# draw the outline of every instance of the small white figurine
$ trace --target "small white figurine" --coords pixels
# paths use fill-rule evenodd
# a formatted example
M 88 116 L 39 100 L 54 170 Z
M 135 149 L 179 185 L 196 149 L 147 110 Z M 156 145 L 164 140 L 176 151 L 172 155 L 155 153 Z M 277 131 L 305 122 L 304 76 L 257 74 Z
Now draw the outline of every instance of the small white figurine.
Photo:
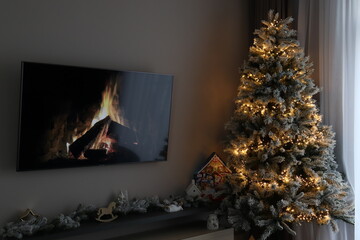
M 171 204 L 167 206 L 164 208 L 165 211 L 170 213 L 173 212 L 177 212 L 183 210 L 182 206 L 179 206 L 175 204 Z
M 207 221 L 207 229 L 210 230 L 218 230 L 219 228 L 219 222 L 218 218 L 216 214 L 209 214 Z
M 188 187 L 187 186 L 186 192 L 187 196 L 194 197 L 192 198 L 196 197 L 199 197 L 201 195 L 201 191 L 196 185 L 194 180 L 192 180 L 192 181 Z

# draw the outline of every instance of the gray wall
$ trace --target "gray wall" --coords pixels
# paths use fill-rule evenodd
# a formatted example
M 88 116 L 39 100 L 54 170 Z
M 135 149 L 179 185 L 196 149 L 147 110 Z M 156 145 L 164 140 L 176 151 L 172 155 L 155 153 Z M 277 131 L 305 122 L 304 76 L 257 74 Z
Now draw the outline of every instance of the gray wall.
M 61 212 L 66 213 L 75 208 L 78 203 L 93 204 L 100 206 L 106 205 L 114 193 L 127 189 L 130 195 L 142 197 L 157 194 L 163 197 L 173 193 L 181 193 L 189 183 L 193 172 L 198 163 L 215 150 L 222 156 L 221 143 L 224 134 L 223 125 L 231 115 L 238 82 L 238 69 L 248 52 L 248 7 L 247 0 L 109 0 L 102 1 L 88 0 L 34 0 L 30 1 L 12 0 L 0 0 L 0 106 L 1 111 L 0 128 L 0 224 L 13 220 L 28 207 L 40 214 L 52 218 Z M 164 162 L 93 167 L 23 172 L 16 172 L 20 70 L 21 60 L 111 69 L 154 72 L 174 75 L 174 85 L 168 161 Z

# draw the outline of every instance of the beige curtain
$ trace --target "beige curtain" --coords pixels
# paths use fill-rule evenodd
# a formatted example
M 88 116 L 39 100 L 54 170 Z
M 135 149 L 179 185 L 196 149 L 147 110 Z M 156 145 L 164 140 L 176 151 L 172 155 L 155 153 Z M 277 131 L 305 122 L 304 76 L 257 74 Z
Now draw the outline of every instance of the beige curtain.
M 323 116 L 324 124 L 328 125 L 332 125 L 336 135 L 337 146 L 335 150 L 336 159 L 339 165 L 339 171 L 343 172 L 346 178 L 353 187 L 354 185 L 354 177 L 355 147 L 354 142 L 355 110 L 355 65 L 356 29 L 355 18 L 357 15 L 354 7 L 356 0 L 299 0 L 298 23 L 298 38 L 306 53 L 314 63 L 315 72 L 313 76 L 317 84 L 321 89 L 319 97 L 320 111 Z M 308 223 L 296 227 L 297 235 L 296 240 L 354 240 L 354 226 L 346 223 L 342 221 L 338 221 L 340 232 L 334 233 L 329 226 L 319 226 L 314 223 Z M 355 199 L 349 199 L 350 204 Z

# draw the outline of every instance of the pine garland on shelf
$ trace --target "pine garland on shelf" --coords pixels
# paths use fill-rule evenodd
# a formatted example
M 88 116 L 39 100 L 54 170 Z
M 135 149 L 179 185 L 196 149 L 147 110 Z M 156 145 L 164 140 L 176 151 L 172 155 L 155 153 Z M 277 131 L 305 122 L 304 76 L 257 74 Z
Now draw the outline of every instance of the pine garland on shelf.
M 77 208 L 68 215 L 63 214 L 59 214 L 56 218 L 49 222 L 46 217 L 36 215 L 30 210 L 25 211 L 33 213 L 31 214 L 27 214 L 26 218 L 20 218 L 19 220 L 5 224 L 0 230 L 0 235 L 4 239 L 21 239 L 27 236 L 32 236 L 39 233 L 47 233 L 79 228 L 82 222 L 88 221 L 96 219 L 99 209 L 92 205 L 84 206 L 86 205 L 79 204 Z M 171 196 L 167 199 L 160 200 L 158 196 L 143 198 L 139 199 L 135 198 L 130 200 L 127 191 L 121 192 L 114 198 L 115 207 L 113 210 L 113 214 L 124 216 L 131 213 L 145 213 L 153 209 L 160 209 L 169 212 L 182 210 L 182 207 L 190 208 L 191 207 L 198 207 L 201 200 L 187 196 L 181 196 L 173 197 Z

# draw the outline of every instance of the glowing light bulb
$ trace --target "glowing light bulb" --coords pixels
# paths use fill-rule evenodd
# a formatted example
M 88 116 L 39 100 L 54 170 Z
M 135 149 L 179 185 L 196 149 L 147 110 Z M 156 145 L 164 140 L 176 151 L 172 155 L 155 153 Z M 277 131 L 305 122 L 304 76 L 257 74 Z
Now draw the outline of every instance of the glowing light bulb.
M 242 154 L 246 154 L 248 150 L 249 149 L 245 149 L 241 151 Z
M 239 154 L 239 152 L 236 148 L 234 151 L 233 149 L 233 154 L 236 156 L 240 155 Z

